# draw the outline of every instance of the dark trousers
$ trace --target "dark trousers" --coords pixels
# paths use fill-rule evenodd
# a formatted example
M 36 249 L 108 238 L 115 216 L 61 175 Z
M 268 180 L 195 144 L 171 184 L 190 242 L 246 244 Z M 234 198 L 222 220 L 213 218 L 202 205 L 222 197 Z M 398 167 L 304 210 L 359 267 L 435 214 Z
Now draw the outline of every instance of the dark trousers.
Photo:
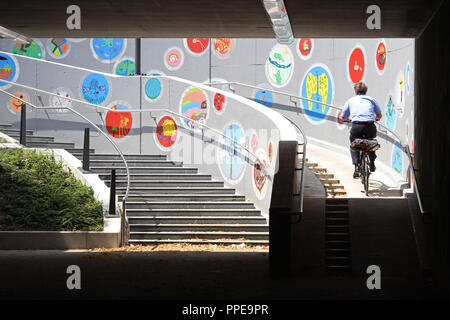
M 373 139 L 376 137 L 377 131 L 375 124 L 372 122 L 363 123 L 365 122 L 360 122 L 356 123 L 352 123 L 350 134 L 350 143 L 353 142 L 356 138 L 367 139 Z M 350 150 L 352 159 L 352 163 L 355 165 L 359 163 L 359 151 L 355 150 L 350 147 Z M 375 151 L 370 151 L 369 156 L 370 162 L 374 164 L 376 156 Z

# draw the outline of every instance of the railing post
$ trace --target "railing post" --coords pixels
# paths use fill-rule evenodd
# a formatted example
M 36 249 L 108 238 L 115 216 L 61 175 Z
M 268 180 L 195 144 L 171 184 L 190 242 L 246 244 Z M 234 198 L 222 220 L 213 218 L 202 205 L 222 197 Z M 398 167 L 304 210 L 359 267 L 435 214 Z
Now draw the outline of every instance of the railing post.
M 21 108 L 21 112 L 20 131 L 20 144 L 24 146 L 26 146 L 26 104 L 24 103 L 22 103 Z
M 89 151 L 90 147 L 89 138 L 90 135 L 89 128 L 85 128 L 84 135 L 83 157 L 83 170 L 85 171 L 89 171 L 90 167 L 89 160 L 90 155 Z
M 116 173 L 115 169 L 113 169 L 111 170 L 110 189 L 109 209 L 109 215 L 115 215 L 116 213 L 116 209 L 115 211 L 116 205 Z

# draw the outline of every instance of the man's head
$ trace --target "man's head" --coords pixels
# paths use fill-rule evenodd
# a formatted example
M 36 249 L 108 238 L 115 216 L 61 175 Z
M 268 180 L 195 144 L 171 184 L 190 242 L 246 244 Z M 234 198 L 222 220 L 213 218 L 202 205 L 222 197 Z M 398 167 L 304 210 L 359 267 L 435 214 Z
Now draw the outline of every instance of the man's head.
M 367 91 L 367 87 L 364 82 L 359 82 L 354 85 L 355 94 L 358 95 L 365 95 Z

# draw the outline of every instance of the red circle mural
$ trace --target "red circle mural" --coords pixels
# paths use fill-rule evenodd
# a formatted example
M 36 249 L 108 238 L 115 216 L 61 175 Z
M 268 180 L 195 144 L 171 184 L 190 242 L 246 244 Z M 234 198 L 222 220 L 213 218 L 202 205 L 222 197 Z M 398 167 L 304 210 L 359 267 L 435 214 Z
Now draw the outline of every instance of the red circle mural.
M 357 47 L 352 52 L 349 58 L 348 66 L 348 70 L 350 78 L 353 83 L 357 83 L 361 81 L 363 78 L 365 70 L 365 56 L 363 51 L 361 48 Z
M 200 55 L 204 53 L 207 49 L 209 45 L 209 38 L 187 38 L 185 41 L 187 47 L 192 53 Z
M 301 57 L 307 57 L 311 54 L 312 50 L 312 43 L 311 39 L 307 38 L 303 38 L 299 40 L 298 51 L 299 52 Z
M 377 48 L 376 53 L 376 64 L 379 71 L 383 71 L 385 67 L 386 63 L 386 59 L 387 51 L 385 44 L 382 42 L 380 42 Z
M 163 116 L 159 121 L 157 125 L 156 132 L 157 139 L 160 144 L 164 147 L 167 148 L 172 146 L 175 142 L 177 138 L 177 126 L 173 118 L 169 116 Z
M 115 138 L 123 138 L 128 134 L 131 129 L 132 123 L 132 116 L 130 112 L 114 112 L 108 111 L 105 120 L 107 130 L 109 134 Z M 112 107 L 111 110 L 129 110 L 126 106 L 118 104 Z
M 222 111 L 224 109 L 225 103 L 225 96 L 219 93 L 215 93 L 214 98 L 214 106 L 217 111 Z

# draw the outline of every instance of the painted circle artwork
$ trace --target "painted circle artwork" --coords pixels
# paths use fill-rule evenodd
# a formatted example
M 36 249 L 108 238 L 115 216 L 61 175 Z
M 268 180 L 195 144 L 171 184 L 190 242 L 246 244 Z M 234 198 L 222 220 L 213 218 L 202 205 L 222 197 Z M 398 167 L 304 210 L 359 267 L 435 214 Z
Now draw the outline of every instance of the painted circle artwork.
M 112 137 L 117 138 L 122 138 L 128 135 L 131 129 L 132 125 L 132 114 L 125 111 L 129 109 L 124 103 L 120 102 L 121 103 L 112 103 L 112 107 L 109 108 L 112 110 L 123 110 L 123 112 L 116 112 L 108 111 L 105 118 L 105 122 L 106 128 L 108 132 Z
M 42 48 L 43 48 L 39 40 L 35 40 L 31 43 L 27 43 L 19 41 L 16 41 L 12 51 L 12 53 L 39 59 L 45 58 L 45 53 Z
M 135 61 L 132 59 L 128 58 L 118 61 L 114 66 L 114 72 L 116 75 L 127 76 L 134 74 L 135 74 Z
M 150 101 L 155 101 L 159 99 L 157 98 L 160 98 L 162 91 L 162 85 L 160 79 L 157 78 L 159 77 L 153 77 L 148 79 L 145 85 L 145 98 Z
M 409 140 L 409 122 L 407 118 L 405 126 L 405 139 L 407 143 Z
M 267 187 L 267 162 L 265 154 L 263 150 L 259 149 L 256 153 L 257 158 L 253 164 L 252 173 L 253 182 L 254 190 L 256 195 L 259 199 L 263 199 L 265 195 Z
M 402 149 L 400 144 L 398 141 L 394 144 L 392 152 L 392 157 L 391 164 L 392 168 L 400 174 L 402 174 L 403 170 L 403 158 Z
M 109 84 L 105 76 L 101 74 L 93 73 L 87 76 L 83 81 L 82 86 L 82 95 L 84 99 L 90 103 L 95 104 L 99 104 L 105 101 L 108 95 L 110 89 Z
M 334 96 L 334 85 L 331 73 L 325 65 L 321 64 L 317 64 L 311 67 L 304 77 L 303 80 L 300 93 L 302 97 L 328 104 L 331 104 Z M 306 117 L 311 123 L 317 124 L 324 120 L 328 113 L 330 108 L 327 106 L 309 101 L 303 100 L 302 102 Z
M 48 44 L 47 46 L 49 54 L 54 58 L 59 59 L 66 57 L 69 54 L 70 50 L 70 44 L 66 38 L 53 38 L 48 40 Z
M 407 92 L 409 93 L 411 89 L 411 67 L 409 61 L 407 64 L 405 75 L 405 83 Z
M 283 45 L 275 45 L 272 49 L 266 61 L 265 66 L 265 71 L 266 77 L 271 85 L 275 87 L 282 87 L 288 84 L 293 74 L 294 68 L 294 62 L 292 54 L 290 50 L 287 46 Z
M 168 116 L 163 116 L 159 121 L 157 125 L 156 132 L 156 139 L 159 145 L 163 147 L 166 150 L 174 145 L 177 139 L 177 126 L 175 121 L 172 117 Z
M 204 54 L 207 50 L 209 46 L 210 39 L 208 38 L 186 38 L 185 40 L 184 38 L 184 43 L 185 47 L 189 53 L 199 56 Z
M 377 72 L 381 75 L 383 74 L 386 67 L 387 59 L 387 49 L 386 45 L 384 41 L 380 41 L 382 42 L 379 42 L 377 47 L 376 50 L 376 56 L 375 60 L 376 68 Z
M 217 114 L 221 114 L 225 111 L 227 99 L 226 98 L 223 94 L 216 92 L 214 95 L 214 107 Z
M 398 116 L 400 118 L 402 118 L 404 113 L 405 99 L 406 99 L 405 92 L 405 79 L 402 71 L 399 71 L 396 78 L 396 88 L 395 92 L 396 96 L 396 104 Z
M 126 44 L 126 40 L 122 38 L 92 38 L 91 41 L 91 48 L 93 51 L 95 57 L 102 62 L 107 63 L 117 58 L 124 52 Z
M 195 88 L 188 88 L 183 94 L 181 99 L 180 108 L 180 113 L 186 117 L 190 119 L 201 123 L 206 122 L 209 110 L 208 101 L 207 95 L 201 89 Z M 183 118 L 182 120 L 188 128 L 195 129 L 198 125 L 194 122 Z
M 53 93 L 57 95 L 58 96 L 50 96 L 50 97 L 49 101 L 51 106 L 62 107 L 71 107 L 72 105 L 72 100 L 69 99 L 73 97 L 73 95 L 70 89 L 63 87 L 59 87 L 52 91 Z M 56 112 L 64 112 L 69 111 L 66 109 L 57 109 Z
M 385 123 L 387 128 L 393 131 L 395 130 L 397 115 L 397 114 L 394 95 L 391 93 L 389 93 L 386 99 L 385 109 L 386 123 Z
M 268 158 L 271 163 L 272 163 L 273 159 L 274 150 L 273 149 L 273 143 L 271 140 L 268 145 Z
M 254 97 L 254 101 L 259 103 L 267 107 L 271 108 L 273 104 L 273 96 L 271 92 L 270 91 L 262 90 L 258 90 L 255 95 Z
M 21 111 L 21 107 L 23 103 L 24 102 L 20 100 L 25 100 L 23 101 L 28 102 L 29 98 L 28 98 L 27 94 L 21 91 L 22 92 L 17 92 L 13 94 L 16 98 L 12 97 L 11 96 L 8 100 L 8 106 L 10 111 L 15 114 L 16 113 Z
M 8 55 L 0 53 L 0 80 L 5 80 L 11 82 L 15 82 L 19 74 L 18 69 L 18 65 L 15 59 L 15 58 L 12 57 Z M 3 87 L 8 88 L 12 85 L 0 81 L 0 87 Z
M 232 122 L 224 128 L 223 133 L 227 138 L 221 136 L 221 138 L 217 154 L 219 166 L 221 172 L 224 179 L 231 183 L 237 183 L 243 175 L 245 167 L 245 156 L 240 151 L 240 147 L 233 147 L 236 145 L 232 142 L 235 141 L 243 145 L 245 144 L 245 136 L 244 131 L 240 125 L 236 122 Z
M 171 70 L 172 71 L 178 70 L 183 65 L 184 59 L 184 55 L 181 49 L 180 49 L 176 47 L 171 47 L 165 52 L 164 59 L 164 63 L 167 69 Z
M 220 58 L 224 58 L 228 57 L 231 52 L 233 48 L 234 42 L 234 40 L 230 38 L 215 38 L 212 40 L 213 50 L 214 54 L 218 57 Z
M 314 47 L 314 43 L 312 39 L 306 38 L 302 38 L 298 40 L 298 43 L 296 47 L 298 56 L 302 59 L 304 60 L 308 60 L 312 55 Z
M 250 150 L 255 153 L 258 148 L 259 141 L 258 138 L 257 134 L 254 132 L 253 132 L 250 137 Z
M 347 69 L 349 78 L 352 83 L 357 83 L 363 80 L 365 72 L 366 66 L 366 62 L 365 53 L 363 47 L 358 44 L 351 52 L 347 62 Z

